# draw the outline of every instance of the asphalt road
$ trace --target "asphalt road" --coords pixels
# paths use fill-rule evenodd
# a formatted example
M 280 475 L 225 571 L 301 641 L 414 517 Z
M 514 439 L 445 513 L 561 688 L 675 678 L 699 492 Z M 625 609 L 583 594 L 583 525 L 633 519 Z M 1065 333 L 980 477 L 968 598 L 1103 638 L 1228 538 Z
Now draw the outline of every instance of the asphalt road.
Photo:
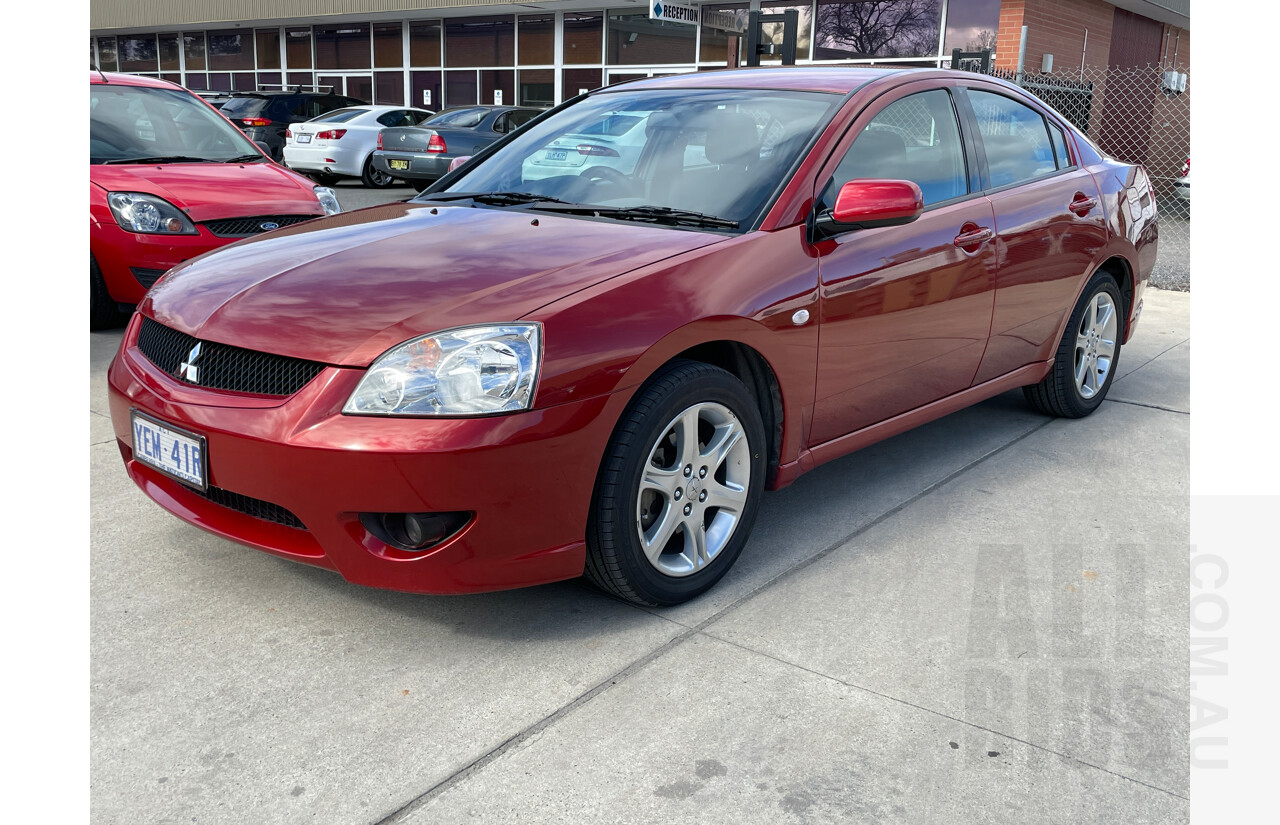
M 699 823 L 1175 823 L 1189 821 L 1187 633 L 1190 295 L 1151 289 L 1135 341 L 1123 351 L 1111 396 L 1090 419 L 1066 421 L 1041 417 L 1012 392 L 819 468 L 766 498 L 752 538 L 732 572 L 710 594 L 680 608 L 644 611 L 574 582 L 488 595 L 442 598 L 379 592 L 206 535 L 162 511 L 127 480 L 106 414 L 105 369 L 121 334 L 91 332 L 91 804 L 94 823 L 455 823 L 466 822 Z M 364 194 L 340 187 L 344 207 Z

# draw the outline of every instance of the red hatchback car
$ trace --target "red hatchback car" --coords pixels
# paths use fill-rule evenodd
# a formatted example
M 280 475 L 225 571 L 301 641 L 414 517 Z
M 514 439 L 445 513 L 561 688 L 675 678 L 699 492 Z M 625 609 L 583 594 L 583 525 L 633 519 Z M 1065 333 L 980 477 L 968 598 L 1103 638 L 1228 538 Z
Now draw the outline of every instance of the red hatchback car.
M 1012 85 L 977 75 L 930 70 L 806 67 L 683 75 L 607 87 L 552 111 L 489 147 L 417 198 L 284 229 L 177 267 L 142 301 L 108 373 L 115 431 L 129 476 L 155 501 L 189 523 L 258 549 L 339 572 L 354 583 L 421 593 L 461 593 L 531 585 L 584 575 L 616 596 L 652 606 L 679 603 L 707 590 L 729 569 L 746 543 L 763 490 L 783 487 L 814 466 L 1012 388 L 1023 387 L 1032 406 L 1054 416 L 1083 417 L 1107 395 L 1122 344 L 1132 335 L 1156 252 L 1156 208 L 1145 171 L 1104 157 L 1059 115 Z M 586 141 L 573 148 L 585 161 L 550 178 L 532 163 L 565 148 L 559 138 L 626 128 L 644 144 L 626 160 Z
M 174 265 L 244 237 L 340 211 L 334 192 L 273 163 L 251 141 L 199 97 L 165 80 L 91 71 L 90 162 L 91 330 L 120 325 L 156 280 Z

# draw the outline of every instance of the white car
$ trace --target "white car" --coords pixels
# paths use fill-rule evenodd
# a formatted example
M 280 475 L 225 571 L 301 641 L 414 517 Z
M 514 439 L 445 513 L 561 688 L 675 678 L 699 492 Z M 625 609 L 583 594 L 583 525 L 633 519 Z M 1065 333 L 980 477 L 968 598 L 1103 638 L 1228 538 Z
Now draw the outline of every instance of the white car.
M 417 125 L 435 113 L 427 110 L 400 106 L 364 105 L 337 109 L 303 123 L 291 123 L 286 131 L 283 158 L 285 165 L 291 169 L 308 175 L 322 185 L 332 186 L 340 176 L 360 178 L 366 187 L 383 188 L 392 185 L 393 177 L 374 168 L 371 161 L 380 130 L 389 127 Z
M 1179 177 L 1174 179 L 1173 184 L 1173 191 L 1175 196 L 1185 201 L 1189 202 L 1190 198 L 1190 159 L 1188 158 L 1183 166 Z

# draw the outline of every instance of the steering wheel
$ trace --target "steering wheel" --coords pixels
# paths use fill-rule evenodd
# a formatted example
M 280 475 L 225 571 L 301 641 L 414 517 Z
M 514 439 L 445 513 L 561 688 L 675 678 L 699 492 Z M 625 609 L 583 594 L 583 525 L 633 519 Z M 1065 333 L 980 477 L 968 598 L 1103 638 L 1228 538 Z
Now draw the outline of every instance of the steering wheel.
M 613 167 L 599 165 L 590 167 L 579 173 L 579 177 L 589 181 L 601 180 L 629 189 L 632 185 L 631 178 Z

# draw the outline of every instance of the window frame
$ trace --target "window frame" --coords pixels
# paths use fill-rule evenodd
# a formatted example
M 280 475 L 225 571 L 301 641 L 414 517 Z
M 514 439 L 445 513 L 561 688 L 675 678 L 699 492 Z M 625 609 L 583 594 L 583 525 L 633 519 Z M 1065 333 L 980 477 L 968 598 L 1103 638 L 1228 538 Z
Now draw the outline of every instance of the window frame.
M 1075 171 L 1079 168 L 1073 143 L 1072 130 L 1032 98 L 1024 99 L 1001 86 L 966 80 L 957 87 L 957 100 L 962 102 L 963 109 L 962 116 L 967 119 L 974 138 L 976 159 L 983 193 L 995 193 L 1018 187 L 1040 182 Z M 982 92 L 1004 97 L 1029 109 L 1039 115 L 1043 121 L 1046 139 L 1056 160 L 1056 150 L 1047 124 L 1052 123 L 1062 130 L 1067 151 L 1073 164 L 1033 177 L 996 187 L 992 186 L 988 162 L 979 122 L 969 97 L 969 91 Z

